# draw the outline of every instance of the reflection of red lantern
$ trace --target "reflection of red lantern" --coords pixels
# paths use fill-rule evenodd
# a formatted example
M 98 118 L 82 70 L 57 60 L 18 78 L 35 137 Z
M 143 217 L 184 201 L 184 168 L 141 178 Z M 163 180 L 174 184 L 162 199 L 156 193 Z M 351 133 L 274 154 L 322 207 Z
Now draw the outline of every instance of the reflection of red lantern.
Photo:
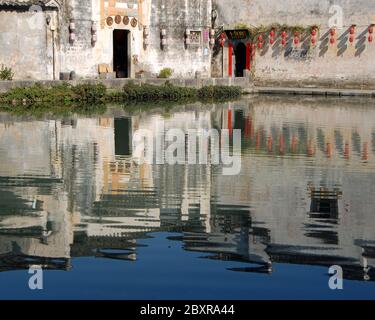
M 352 43 L 354 42 L 354 37 L 352 36 L 349 37 L 349 42 Z
M 312 45 L 314 45 L 315 47 L 316 43 L 316 39 L 313 37 L 311 40 Z
M 283 46 L 285 46 L 287 42 L 285 38 L 283 38 L 281 42 Z
M 270 43 L 272 46 L 275 42 L 274 38 L 270 38 Z
M 294 44 L 297 45 L 299 44 L 300 40 L 298 36 L 297 35 L 294 39 Z
M 261 42 L 258 43 L 258 48 L 261 49 L 263 48 L 263 43 Z
M 287 36 L 287 32 L 285 31 L 283 31 L 281 35 L 282 35 L 282 38 L 286 38 Z
M 372 43 L 373 41 L 373 36 L 370 34 L 368 38 L 368 42 Z
M 355 31 L 355 26 L 351 26 L 349 30 L 349 33 L 352 35 L 354 35 Z
M 330 43 L 332 46 L 335 42 L 335 38 L 331 37 L 333 38 L 330 38 Z

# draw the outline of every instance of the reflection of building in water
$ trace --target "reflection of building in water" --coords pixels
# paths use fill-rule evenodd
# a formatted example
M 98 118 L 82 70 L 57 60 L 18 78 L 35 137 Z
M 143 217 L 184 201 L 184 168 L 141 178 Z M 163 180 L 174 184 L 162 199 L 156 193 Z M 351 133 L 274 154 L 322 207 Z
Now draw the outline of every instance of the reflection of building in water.
M 339 264 L 345 267 L 345 277 L 373 279 L 375 241 L 373 234 L 372 210 L 374 189 L 374 129 L 369 110 L 334 107 L 323 111 L 308 107 L 296 106 L 292 103 L 279 104 L 261 100 L 255 107 L 246 103 L 231 104 L 230 109 L 220 106 L 192 108 L 186 107 L 163 118 L 160 114 L 140 113 L 130 117 L 117 112 L 116 116 L 107 115 L 97 119 L 76 118 L 52 121 L 17 121 L 10 124 L 0 124 L 0 158 L 5 160 L 0 164 L 0 268 L 6 269 L 27 266 L 26 261 L 31 257 L 52 268 L 68 268 L 70 256 L 97 256 L 116 259 L 135 260 L 138 246 L 137 240 L 154 231 L 171 231 L 184 232 L 176 239 L 184 241 L 184 249 L 206 253 L 210 258 L 250 262 L 249 267 L 235 271 L 271 272 L 273 262 L 325 265 Z M 150 129 L 155 136 L 161 128 L 204 129 L 218 128 L 241 129 L 243 133 L 242 173 L 238 176 L 222 176 L 218 166 L 204 165 L 138 165 L 133 161 L 132 134 L 139 129 Z
M 265 100 L 264 104 L 261 99 L 254 107 L 233 105 L 231 111 L 223 110 L 221 118 L 228 128 L 243 128 L 243 152 L 242 171 L 240 177 L 225 177 L 217 176 L 217 181 L 213 183 L 221 203 L 232 204 L 242 204 L 251 203 L 254 207 L 252 211 L 253 222 L 260 223 L 270 231 L 270 242 L 266 250 L 272 261 L 328 265 L 333 262 L 346 266 L 349 273 L 354 275 L 354 270 L 361 270 L 356 274 L 359 279 L 370 258 L 363 255 L 363 248 L 354 243 L 353 239 L 373 239 L 372 199 L 374 174 L 374 152 L 364 149 L 346 155 L 344 143 L 340 143 L 340 139 L 335 140 L 330 157 L 319 146 L 328 142 L 318 136 L 330 137 L 330 132 L 346 137 L 359 133 L 358 139 L 370 145 L 374 125 L 371 121 L 371 110 L 359 108 L 351 113 L 345 108 L 329 108 L 322 106 L 312 108 L 308 107 L 301 111 L 301 105 L 293 103 L 283 104 Z M 322 194 L 312 192 L 311 188 L 322 188 Z M 363 153 L 367 153 L 366 159 L 363 158 Z M 369 220 L 369 225 L 362 223 Z
M 337 219 L 339 215 L 339 199 L 342 194 L 339 190 L 335 190 L 331 191 L 324 188 L 315 189 L 317 188 L 311 188 L 310 192 L 311 194 L 311 201 L 310 212 L 312 216 L 320 218 Z

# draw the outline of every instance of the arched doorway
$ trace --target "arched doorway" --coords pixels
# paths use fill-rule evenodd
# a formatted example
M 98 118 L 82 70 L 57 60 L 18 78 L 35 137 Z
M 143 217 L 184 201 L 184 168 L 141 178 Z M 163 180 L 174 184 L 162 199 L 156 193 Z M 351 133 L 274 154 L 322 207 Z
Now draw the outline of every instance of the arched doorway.
M 237 46 L 235 50 L 236 65 L 235 76 L 238 77 L 243 77 L 244 75 L 244 71 L 246 68 L 246 47 L 244 43 L 240 42 Z

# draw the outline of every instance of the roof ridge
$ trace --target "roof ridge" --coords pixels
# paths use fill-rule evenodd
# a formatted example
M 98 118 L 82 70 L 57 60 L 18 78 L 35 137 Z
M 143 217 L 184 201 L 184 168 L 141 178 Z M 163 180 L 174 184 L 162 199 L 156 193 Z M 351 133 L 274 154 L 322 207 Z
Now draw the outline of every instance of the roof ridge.
M 0 0 L 0 5 L 13 6 L 27 6 L 32 5 L 45 4 L 49 2 L 51 0 Z

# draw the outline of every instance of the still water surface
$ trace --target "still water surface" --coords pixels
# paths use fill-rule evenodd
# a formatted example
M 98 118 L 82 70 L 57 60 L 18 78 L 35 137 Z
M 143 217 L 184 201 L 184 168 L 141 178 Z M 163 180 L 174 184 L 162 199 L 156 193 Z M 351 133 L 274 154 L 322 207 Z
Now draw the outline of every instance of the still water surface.
M 160 110 L 128 113 L 112 107 L 103 115 L 87 117 L 79 116 L 34 118 L 0 113 L 0 298 L 7 299 L 311 299 L 375 298 L 375 108 L 372 100 L 303 98 L 254 97 L 231 103 L 178 106 L 167 112 Z M 223 176 L 220 165 L 138 165 L 134 160 L 132 137 L 137 129 L 149 129 L 155 133 L 162 124 L 164 128 L 197 129 L 242 129 L 241 173 L 235 176 Z M 29 266 L 41 266 L 44 270 L 44 291 L 31 291 L 28 286 Z M 339 264 L 344 270 L 344 290 L 330 291 L 328 267 Z

